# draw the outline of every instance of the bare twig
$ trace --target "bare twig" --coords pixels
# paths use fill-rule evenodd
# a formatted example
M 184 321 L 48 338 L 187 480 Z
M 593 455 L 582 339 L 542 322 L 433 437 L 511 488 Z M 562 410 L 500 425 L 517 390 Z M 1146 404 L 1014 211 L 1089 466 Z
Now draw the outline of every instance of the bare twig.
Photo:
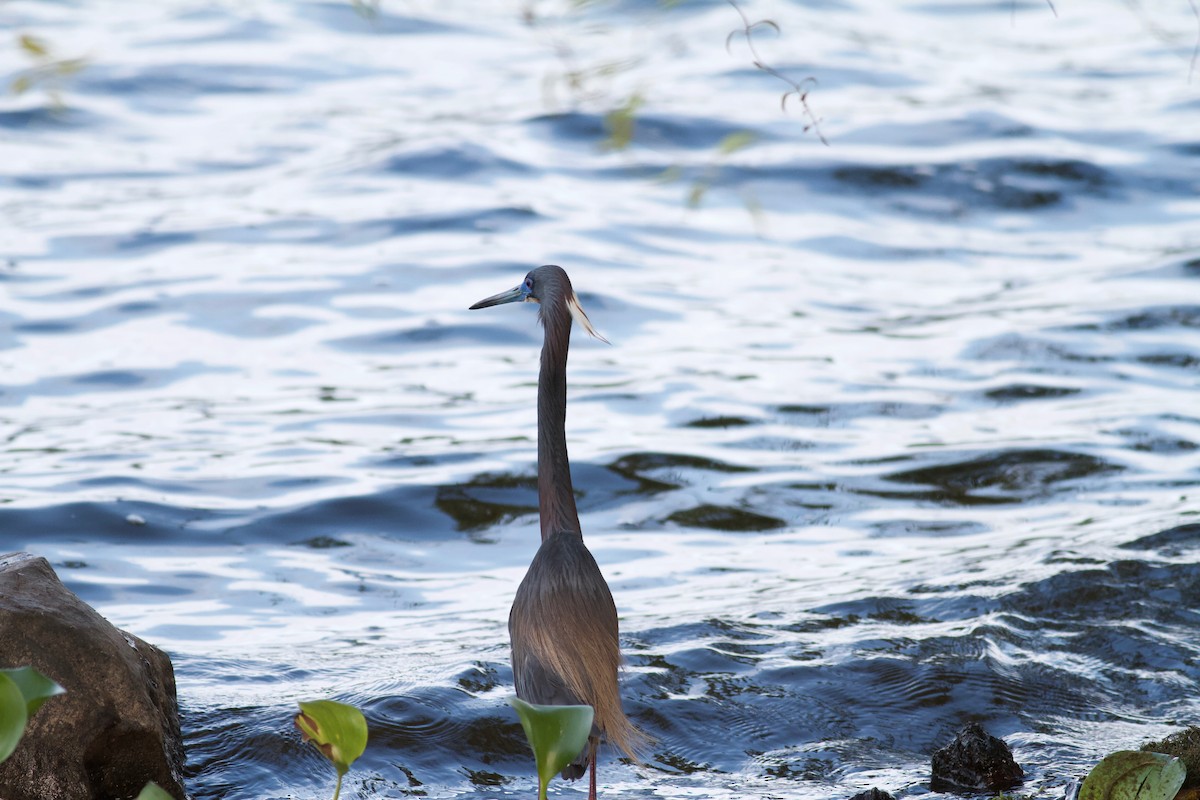
M 1178 40 L 1172 33 L 1163 29 L 1152 20 L 1141 5 L 1139 0 L 1125 0 L 1125 4 L 1140 20 L 1145 30 L 1160 41 L 1171 46 L 1177 46 Z M 1191 83 L 1200 62 L 1200 8 L 1195 0 L 1186 0 L 1188 6 L 1196 20 L 1197 28 L 1197 35 L 1193 43 L 1192 52 L 1189 62 L 1188 82 Z
M 794 96 L 800 105 L 804 116 L 808 120 L 802 129 L 806 132 L 812 130 L 823 144 L 829 144 L 820 128 L 818 119 L 808 103 L 808 91 L 818 83 L 814 77 L 807 77 L 798 83 L 764 62 L 754 45 L 753 34 L 756 29 L 765 27 L 770 28 L 779 33 L 781 28 L 771 20 L 760 20 L 752 23 L 735 0 L 727 0 L 742 20 L 743 25 L 742 29 L 732 31 L 726 38 L 726 49 L 731 52 L 730 45 L 734 37 L 740 35 L 745 39 L 754 67 L 788 84 L 792 88 L 781 96 L 781 108 L 786 112 L 788 99 Z

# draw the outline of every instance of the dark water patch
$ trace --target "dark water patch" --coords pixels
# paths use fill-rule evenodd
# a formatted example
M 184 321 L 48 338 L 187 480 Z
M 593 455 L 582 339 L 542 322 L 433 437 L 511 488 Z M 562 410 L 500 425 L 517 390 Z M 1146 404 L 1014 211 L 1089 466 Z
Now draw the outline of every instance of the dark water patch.
M 0 508 L 0 530 L 5 531 L 6 542 L 15 548 L 36 551 L 38 542 L 56 542 L 79 543 L 99 540 L 115 544 L 164 544 L 175 540 L 181 530 L 190 524 L 201 521 L 209 523 L 223 519 L 237 520 L 239 514 L 235 512 L 187 508 L 171 505 L 138 501 L 118 501 L 109 502 L 76 502 L 37 508 Z M 202 545 L 206 540 L 198 535 L 193 542 Z M 129 521 L 131 517 L 143 520 L 144 524 Z
M 476 696 L 484 694 L 491 691 L 500 685 L 500 679 L 498 671 L 494 666 L 482 661 L 476 661 L 459 671 L 456 681 L 458 687 Z
M 800 62 L 782 62 L 774 67 L 785 74 L 803 78 L 809 76 L 818 76 L 819 84 L 813 84 L 820 91 L 827 91 L 836 88 L 865 86 L 887 88 L 915 87 L 919 83 L 901 73 L 876 70 L 857 69 L 832 65 L 819 65 Z M 720 72 L 720 77 L 737 81 L 752 80 L 775 83 L 778 79 L 755 68 L 742 68 L 738 67 Z M 862 142 L 859 136 L 863 129 L 838 135 L 838 142 L 846 144 Z M 879 126 L 879 133 L 891 132 L 899 137 L 903 136 L 903 125 Z M 847 8 L 847 4 L 836 2 L 819 3 L 821 7 Z M 806 7 L 819 4 L 805 3 Z M 775 88 L 780 84 L 774 83 L 770 88 Z
M 633 127 L 632 144 L 637 146 L 705 150 L 715 149 L 731 137 L 751 133 L 747 128 L 712 118 L 650 113 L 638 113 Z M 604 115 L 581 112 L 570 112 L 538 116 L 526 121 L 527 126 L 558 143 L 571 142 L 587 145 L 589 149 L 594 149 L 608 139 L 610 134 Z M 761 141 L 764 135 L 760 130 L 752 131 L 753 141 Z
M 344 540 L 328 536 L 317 536 L 295 543 L 298 545 L 317 550 L 326 550 L 347 547 L 352 547 L 351 543 Z
M 472 453 L 460 452 L 458 453 L 440 453 L 436 455 L 391 455 L 380 458 L 371 458 L 364 461 L 365 466 L 402 469 L 420 468 L 441 465 L 460 464 L 469 462 L 478 458 L 478 453 Z
M 129 257 L 133 255 L 146 255 L 168 248 L 195 243 L 248 244 L 281 244 L 362 245 L 395 237 L 440 232 L 459 232 L 477 235 L 481 232 L 512 231 L 539 218 L 539 214 L 529 207 L 509 207 L 469 209 L 448 213 L 417 214 L 403 217 L 360 219 L 344 222 L 313 218 L 274 221 L 266 223 L 185 231 L 160 232 L 148 230 L 110 235 L 69 235 L 49 238 L 49 257 L 55 259 Z
M 49 174 L 45 173 L 29 174 L 14 174 L 0 175 L 0 186 L 9 186 L 20 189 L 41 190 L 58 190 L 76 183 L 88 183 L 102 181 L 112 181 L 116 182 L 152 180 L 176 177 L 179 173 L 157 170 L 112 170 L 110 171 L 60 172 Z
M 989 390 L 983 394 L 987 399 L 1001 403 L 1010 403 L 1031 400 L 1050 399 L 1078 395 L 1082 390 L 1078 388 L 1032 384 L 1016 383 Z
M 253 520 L 222 530 L 220 537 L 230 543 L 268 542 L 278 544 L 287 544 L 322 536 L 338 539 L 364 534 L 372 534 L 398 541 L 424 541 L 452 536 L 454 532 L 447 520 L 435 507 L 436 488 L 420 485 L 404 485 L 385 489 L 371 494 L 340 496 L 296 507 L 260 512 Z
M 148 293 L 152 291 L 161 293 L 154 302 L 164 302 L 168 293 L 196 282 L 191 278 L 177 279 L 150 278 L 122 282 L 114 279 L 88 285 L 76 286 L 63 290 L 55 290 L 31 296 L 27 299 L 50 304 L 61 302 L 71 303 L 80 300 L 88 300 L 114 296 L 124 293 Z M 115 308 L 120 304 L 114 303 L 112 307 Z
M 380 165 L 366 167 L 363 171 L 394 173 L 402 176 L 446 180 L 478 179 L 496 176 L 528 175 L 532 170 L 527 165 L 497 155 L 483 146 L 469 143 L 463 143 L 452 147 L 435 148 L 392 156 Z
M 251 42 L 262 44 L 280 38 L 280 27 L 264 19 L 241 19 L 231 18 L 219 12 L 213 13 L 207 10 L 197 10 L 181 14 L 179 18 L 201 22 L 211 22 L 221 26 L 218 31 L 206 27 L 205 33 L 167 37 L 156 39 L 153 46 L 160 47 L 171 45 L 183 46 L 206 43 Z
M 1177 556 L 1188 550 L 1195 548 L 1200 548 L 1200 524 L 1193 523 L 1179 526 L 1156 533 L 1141 537 L 1119 546 L 1126 549 L 1147 551 L 1154 550 L 1164 555 Z
M 779 529 L 786 526 L 786 522 L 778 518 L 743 509 L 709 504 L 704 504 L 693 508 L 677 511 L 669 515 L 665 521 L 688 527 L 703 528 L 733 532 L 752 532 Z
M 964 520 L 959 521 L 933 520 L 901 520 L 879 521 L 870 525 L 872 536 L 886 538 L 914 536 L 919 537 L 948 537 L 972 535 L 986 532 L 990 529 L 982 523 Z
M 811 609 L 812 613 L 824 615 L 833 619 L 840 619 L 856 624 L 864 620 L 871 620 L 891 623 L 898 625 L 913 625 L 938 621 L 926 617 L 921 614 L 917 603 L 890 597 L 868 596 L 849 601 L 836 603 Z
M 1094 634 L 1099 629 L 1123 620 L 1131 628 L 1146 622 L 1192 630 L 1200 621 L 1200 563 L 1162 564 L 1130 559 L 1112 562 L 1104 568 L 1064 572 L 1027 584 L 1004 598 L 1003 607 L 1021 615 L 1040 619 L 1051 630 L 1074 630 L 1080 623 Z M 1154 652 L 1184 654 L 1168 657 L 1177 662 L 1193 662 L 1186 671 L 1200 679 L 1200 662 L 1195 662 L 1194 643 L 1163 640 Z M 1134 550 L 1191 542 L 1195 532 L 1190 525 L 1156 534 L 1160 539 L 1134 540 Z M 1152 653 L 1138 653 L 1131 649 L 1118 660 L 1128 666 L 1130 659 L 1138 660 L 1150 657 Z M 1136 636 L 1153 639 L 1151 631 L 1143 630 Z M 1104 658 L 1105 663 L 1117 663 L 1111 658 Z
M 536 466 L 532 465 L 528 474 L 486 473 L 475 476 L 467 481 L 437 487 L 434 503 L 437 509 L 453 519 L 457 530 L 468 533 L 475 542 L 488 543 L 494 540 L 481 535 L 481 531 L 526 517 L 535 518 L 538 510 Z M 644 482 L 624 475 L 604 466 L 578 461 L 572 467 L 577 508 L 583 514 L 618 505 L 629 495 L 645 493 Z
M 983 361 L 1013 361 L 1028 364 L 1061 365 L 1110 363 L 1115 360 L 1112 356 L 1082 352 L 1062 343 L 1011 333 L 976 341 L 967 347 L 963 355 L 965 359 Z M 1077 341 L 1073 345 L 1083 344 Z
M 153 300 L 120 300 L 77 316 L 28 321 L 19 327 L 22 332 L 32 334 L 85 333 L 128 322 L 132 318 L 151 316 L 182 317 L 182 325 L 245 338 L 267 338 L 284 336 L 320 323 L 314 318 L 262 313 L 273 307 L 293 306 L 330 307 L 331 298 L 339 293 L 365 290 L 360 275 L 341 278 L 335 290 L 299 289 L 277 286 L 259 291 L 215 292 L 188 291 L 178 284 L 187 282 L 142 281 L 121 285 L 97 285 L 39 296 L 38 301 L 49 303 L 96 299 L 118 294 L 159 292 Z M 379 287 L 371 287 L 374 293 L 379 294 Z
M 845 488 L 837 482 L 817 482 L 802 482 L 787 484 L 785 488 L 786 492 L 785 499 L 789 506 L 820 512 L 836 509 L 845 505 Z M 808 524 L 815 524 L 816 520 L 807 520 Z
M 1036 129 L 1005 115 L 989 112 L 970 112 L 957 116 L 934 120 L 908 123 L 893 121 L 856 128 L 838 136 L 839 141 L 846 144 L 885 144 L 889 146 L 924 147 L 938 147 L 949 141 L 961 142 L 1002 140 L 1034 137 L 1039 133 Z M 886 74 L 876 79 L 883 81 L 893 80 L 904 81 L 900 76 Z M 871 73 L 866 73 L 864 82 L 869 82 Z M 822 89 L 826 87 L 822 78 Z
M 634 492 L 642 494 L 653 494 L 680 488 L 688 483 L 686 472 L 694 470 L 729 473 L 750 472 L 751 468 L 731 464 L 703 457 L 679 454 L 642 452 L 625 455 L 610 464 L 607 469 L 635 483 Z
M 147 255 L 166 248 L 195 243 L 199 238 L 195 231 L 159 232 L 143 230 L 131 233 L 68 235 L 53 237 L 48 240 L 48 257 L 54 259 L 89 258 L 126 258 L 137 255 Z
M 462 28 L 439 21 L 394 13 L 387 6 L 364 3 L 359 5 L 335 2 L 313 2 L 298 6 L 296 10 L 298 16 L 324 28 L 342 34 L 369 36 L 388 35 L 401 35 L 446 34 L 462 30 Z
M 796 452 L 816 449 L 818 445 L 811 441 L 778 436 L 757 436 L 728 443 L 727 446 L 737 451 L 754 450 L 781 452 Z
M 120 494 L 119 490 L 140 490 L 171 496 L 207 495 L 239 500 L 261 500 L 284 496 L 296 490 L 307 490 L 318 487 L 350 484 L 349 478 L 329 476 L 308 476 L 301 478 L 292 478 L 266 474 L 249 477 L 222 479 L 201 479 L 193 478 L 170 480 L 138 475 L 98 475 L 81 478 L 55 488 L 67 491 L 73 491 L 103 488 L 114 490 L 113 494 Z M 126 459 L 141 457 L 131 453 Z
M 891 262 L 936 259 L 940 260 L 962 258 L 978 255 L 975 251 L 962 248 L 939 246 L 932 247 L 913 244 L 903 244 L 883 243 L 862 238 L 843 235 L 819 235 L 796 240 L 795 246 L 818 253 L 847 259 Z
M 859 419 L 876 417 L 883 418 L 911 420 L 927 419 L 939 416 L 945 409 L 942 405 L 904 402 L 872 402 L 816 404 L 791 403 L 777 406 L 776 410 L 787 418 L 789 423 L 822 428 L 839 427 Z
M 1183 454 L 1195 452 L 1200 446 L 1195 442 L 1159 432 L 1154 429 L 1124 429 L 1116 432 L 1127 440 L 1129 449 L 1135 451 L 1169 455 L 1174 454 Z
M 719 416 L 711 417 L 706 416 L 692 420 L 684 424 L 685 427 L 700 428 L 719 428 L 723 429 L 733 427 L 742 427 L 756 424 L 757 420 L 736 416 L 723 415 Z
M 537 476 L 490 473 L 474 476 L 469 482 L 442 486 L 438 487 L 434 503 L 437 509 L 453 519 L 457 530 L 465 532 L 475 532 L 525 516 L 536 513 L 538 509 Z
M 337 239 L 343 244 L 358 244 L 386 239 L 390 237 L 438 232 L 460 232 L 474 234 L 485 232 L 514 231 L 542 216 L 531 208 L 510 206 L 470 210 L 457 213 L 414 215 L 400 218 L 372 220 L 342 225 L 343 232 Z
M 53 105 L 45 105 L 16 110 L 0 111 L 0 128 L 16 131 L 24 131 L 41 132 L 55 130 L 73 130 L 97 127 L 104 122 L 105 118 L 93 112 L 78 108 L 61 107 Z
M 880 167 L 848 166 L 834 169 L 831 176 L 837 181 L 862 189 L 876 190 L 881 189 L 915 189 L 926 183 L 931 176 L 918 170 L 916 166 Z
M 74 377 L 72 381 L 79 384 L 94 385 L 101 385 L 112 388 L 127 388 L 141 385 L 146 380 L 144 376 L 136 372 L 120 370 L 110 370 L 91 373 Z
M 1200 305 L 1165 305 L 1138 309 L 1134 311 L 1120 313 L 1103 322 L 1072 326 L 1064 330 L 1094 332 L 1116 332 L 1154 330 L 1173 328 L 1200 329 Z
M 669 668 L 669 664 L 654 652 L 667 648 L 671 645 L 696 641 L 709 641 L 761 642 L 770 638 L 769 626 L 715 617 L 657 628 L 649 628 L 637 633 L 632 645 L 637 651 L 645 653 L 646 665 Z
M 489 345 L 509 347 L 537 345 L 539 338 L 519 327 L 484 323 L 477 324 L 445 325 L 430 321 L 400 330 L 330 340 L 324 343 L 339 349 L 358 352 L 401 351 L 417 347 L 424 349 L 434 346 Z
M 21 404 L 31 397 L 46 396 L 66 396 L 134 389 L 158 389 L 195 376 L 205 374 L 225 374 L 236 371 L 232 368 L 203 365 L 195 362 L 184 362 L 171 369 L 142 369 L 106 370 L 76 375 L 46 377 L 24 385 L 0 385 L 0 406 Z
M 416 787 L 446 785 L 448 771 L 465 771 L 477 774 L 487 786 L 496 779 L 488 776 L 505 775 L 509 781 L 515 775 L 526 775 L 532 771 L 532 762 L 522 729 L 514 714 L 502 702 L 477 700 L 456 686 L 400 686 L 394 691 L 367 698 L 363 708 L 368 720 L 371 745 L 358 768 L 403 788 L 402 795 L 425 793 Z
M 1200 357 L 1191 353 L 1177 353 L 1157 353 L 1138 356 L 1136 360 L 1140 363 L 1156 366 L 1163 366 L 1178 369 L 1192 370 L 1200 366 Z
M 266 795 L 283 796 L 293 792 L 304 792 L 315 796 L 325 794 L 329 784 L 330 765 L 314 748 L 288 730 L 295 706 L 265 708 L 241 707 L 231 704 L 219 709 L 188 709 L 185 699 L 181 715 L 187 761 L 184 771 L 190 796 L 198 800 L 249 800 Z
M 886 202 L 890 210 L 921 216 L 952 214 L 978 216 L 997 211 L 1039 211 L 1054 208 L 1072 208 L 1084 199 L 1114 201 L 1123 199 L 1122 180 L 1104 168 L 1088 162 L 1064 160 L 1030 160 L 1011 158 L 998 158 L 967 162 L 875 165 L 847 164 L 830 167 L 791 166 L 751 167 L 728 164 L 712 177 L 713 186 L 736 187 L 747 184 L 780 182 L 799 183 L 816 191 Z M 1185 196 L 1195 191 L 1191 184 L 1181 180 L 1165 181 L 1163 193 Z
M 1112 474 L 1123 470 L 1120 466 L 1088 454 L 1045 449 L 1002 451 L 965 460 L 891 473 L 884 476 L 885 480 L 895 483 L 918 484 L 937 488 L 936 490 L 919 494 L 920 499 L 936 502 L 968 505 L 992 502 L 1019 502 L 1047 495 L 1053 484 Z
M 254 64 L 157 63 L 147 68 L 116 67 L 98 63 L 83 73 L 76 84 L 80 91 L 119 97 L 138 105 L 150 103 L 161 109 L 164 99 L 172 105 L 207 95 L 222 94 L 258 94 L 274 92 L 293 92 L 338 76 L 313 64 L 281 66 Z
M 58 320 L 41 320 L 43 321 L 21 323 L 12 326 L 12 330 L 18 333 L 47 334 L 61 334 L 75 331 L 76 327 L 71 322 Z

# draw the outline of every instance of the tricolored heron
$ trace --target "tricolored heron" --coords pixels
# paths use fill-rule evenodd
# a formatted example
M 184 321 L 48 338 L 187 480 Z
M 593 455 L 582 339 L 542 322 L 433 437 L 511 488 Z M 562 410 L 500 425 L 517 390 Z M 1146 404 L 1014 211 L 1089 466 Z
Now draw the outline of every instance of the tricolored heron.
M 519 286 L 475 303 L 471 310 L 518 301 L 540 303 L 538 316 L 544 330 L 537 400 L 538 420 L 538 490 L 541 544 L 517 592 L 508 618 L 517 697 L 534 704 L 592 705 L 594 712 L 593 731 L 582 754 L 562 772 L 563 778 L 578 779 L 590 767 L 589 799 L 596 797 L 596 751 L 602 736 L 633 759 L 644 738 L 624 714 L 618 687 L 618 674 L 621 662 L 617 614 L 609 587 L 582 537 L 571 478 L 565 434 L 566 368 L 572 319 L 579 322 L 588 333 L 600 339 L 580 305 L 566 272 L 560 266 L 546 265 L 530 271 Z

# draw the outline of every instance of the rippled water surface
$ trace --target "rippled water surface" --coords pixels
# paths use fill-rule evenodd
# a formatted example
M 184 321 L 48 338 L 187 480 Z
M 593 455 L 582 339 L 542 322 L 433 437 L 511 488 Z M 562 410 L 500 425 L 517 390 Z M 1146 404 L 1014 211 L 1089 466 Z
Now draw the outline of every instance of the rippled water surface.
M 331 696 L 365 708 L 373 742 L 348 783 L 350 797 L 531 795 L 533 767 L 511 710 L 506 620 L 513 593 L 537 545 L 534 396 L 540 335 L 531 307 L 465 310 L 545 262 L 564 264 L 608 345 L 575 336 L 567 429 L 585 535 L 610 582 L 623 620 L 626 708 L 657 741 L 642 766 L 604 757 L 600 777 L 604 797 L 842 797 L 873 785 L 906 796 L 928 794 L 928 756 L 969 719 L 1008 739 L 1034 790 L 1056 797 L 1097 758 L 1200 717 L 1200 78 L 1190 74 L 1196 24 L 1186 2 L 750 2 L 759 55 L 787 78 L 803 80 L 826 147 L 783 81 L 754 68 L 733 6 L 719 2 L 593 4 L 384 2 L 375 13 L 342 2 L 10 2 L 0 6 L 4 31 L 41 36 L 55 58 L 89 58 L 80 74 L 0 100 L 0 285 L 0 548 L 45 554 L 69 586 L 113 621 L 168 650 L 175 661 L 194 798 L 329 797 L 333 773 L 289 728 L 295 700 Z M 0 57 L 8 82 L 33 64 L 12 45 Z

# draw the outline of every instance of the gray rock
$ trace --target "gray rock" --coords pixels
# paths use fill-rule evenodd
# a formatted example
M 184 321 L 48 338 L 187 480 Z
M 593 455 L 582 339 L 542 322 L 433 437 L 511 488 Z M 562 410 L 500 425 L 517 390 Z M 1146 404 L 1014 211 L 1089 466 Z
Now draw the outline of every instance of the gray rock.
M 960 730 L 953 742 L 933 754 L 931 785 L 932 791 L 964 793 L 997 792 L 1019 784 L 1024 778 L 1023 771 L 1013 758 L 1011 750 L 1003 740 L 990 735 L 977 723 L 969 723 Z
M 118 630 L 64 586 L 46 560 L 26 553 L 0 554 L 0 667 L 33 666 L 62 685 L 67 694 L 49 699 L 30 720 L 23 739 L 9 759 L 0 766 L 0 797 L 4 800 L 122 800 L 135 797 L 147 781 L 153 780 L 176 798 L 185 798 L 182 780 L 183 753 L 172 664 L 166 654 L 133 635 Z
M 850 800 L 894 800 L 893 796 L 889 793 L 881 790 L 876 787 L 873 787 L 869 790 L 861 792 L 851 797 Z

